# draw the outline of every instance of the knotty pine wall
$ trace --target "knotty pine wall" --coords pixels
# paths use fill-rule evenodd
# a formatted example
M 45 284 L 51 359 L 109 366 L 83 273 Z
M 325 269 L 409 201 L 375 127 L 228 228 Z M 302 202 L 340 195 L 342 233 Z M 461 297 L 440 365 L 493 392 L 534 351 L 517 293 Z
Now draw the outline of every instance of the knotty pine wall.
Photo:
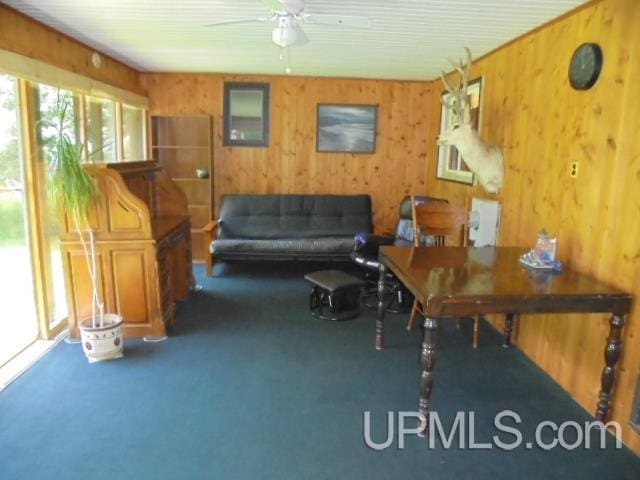
M 535 240 L 537 231 L 543 227 L 559 236 L 560 257 L 568 266 L 593 275 L 640 296 L 640 116 L 636 107 L 640 92 L 640 3 L 633 0 L 605 0 L 577 11 L 490 54 L 476 63 L 472 74 L 485 76 L 482 136 L 503 146 L 506 163 L 505 189 L 496 197 L 503 203 L 500 244 L 528 246 Z M 439 180 L 435 176 L 437 152 L 435 141 L 439 125 L 441 82 L 410 82 L 191 74 L 142 74 L 142 83 L 149 93 L 151 114 L 210 114 L 214 117 L 215 195 L 238 192 L 286 192 L 369 193 L 373 196 L 377 231 L 392 227 L 397 218 L 397 204 L 404 194 L 425 193 L 462 203 L 467 196 L 489 197 L 481 189 Z M 594 412 L 603 360 L 603 349 L 608 330 L 608 318 L 604 315 L 527 316 L 517 326 L 518 346 L 557 381 L 589 412 Z M 222 86 L 224 81 L 268 81 L 271 85 L 271 147 L 261 149 L 221 147 Z M 376 154 L 372 155 L 319 154 L 315 152 L 316 103 L 376 103 L 380 105 Z M 622 424 L 624 441 L 640 454 L 640 436 L 628 426 L 640 359 L 639 314 L 633 313 L 625 326 L 624 349 L 617 382 L 613 418 Z M 572 91 L 567 80 L 568 63 L 574 49 L 584 41 L 596 41 L 604 48 L 605 64 L 600 80 L 590 91 Z M 569 162 L 580 162 L 578 179 L 569 178 Z
M 0 49 L 11 51 L 108 84 L 142 95 L 146 93 L 140 86 L 139 73 L 134 69 L 102 53 L 102 64 L 100 68 L 95 68 L 91 62 L 91 55 L 95 50 L 74 39 L 0 3 Z
M 498 196 L 503 206 L 500 244 L 529 246 L 542 226 L 559 235 L 560 257 L 573 268 L 595 275 L 640 296 L 640 117 L 637 106 L 640 91 L 640 3 L 633 0 L 603 0 L 520 39 L 478 61 L 472 72 L 485 78 L 482 133 L 485 138 L 503 146 L 507 170 L 504 190 Z M 376 229 L 381 230 L 394 226 L 398 202 L 407 193 L 427 193 L 460 202 L 468 195 L 486 196 L 481 190 L 435 179 L 435 137 L 439 127 L 439 82 L 411 82 L 192 74 L 141 74 L 106 56 L 99 71 L 90 66 L 91 48 L 0 4 L 0 48 L 7 49 L 143 95 L 148 88 L 151 114 L 211 114 L 214 119 L 214 147 L 216 194 L 243 192 L 285 192 L 370 193 L 374 200 Z M 519 347 L 563 386 L 591 413 L 594 409 L 603 359 L 602 350 L 608 330 L 607 317 L 596 315 L 586 319 L 581 316 L 541 316 L 524 318 L 516 331 Z M 226 81 L 268 81 L 271 85 L 271 144 L 267 149 L 221 147 L 222 82 Z M 315 153 L 316 103 L 379 103 L 377 150 L 374 155 L 322 154 Z M 625 346 L 616 388 L 614 418 L 622 423 L 624 441 L 640 454 L 640 435 L 627 427 L 640 360 L 640 317 L 634 312 L 625 328 Z M 569 87 L 566 76 L 568 63 L 574 48 L 584 41 L 597 41 L 604 48 L 605 64 L 602 76 L 592 90 L 577 93 Z M 568 177 L 569 161 L 580 161 L 578 179 Z
M 154 73 L 142 75 L 142 85 L 148 90 L 151 114 L 207 114 L 212 115 L 214 127 L 214 174 L 216 209 L 220 195 L 231 193 L 322 193 L 345 194 L 369 193 L 373 198 L 374 222 L 378 231 L 396 226 L 398 205 L 405 194 L 425 193 L 428 170 L 428 155 L 434 154 L 428 143 L 434 118 L 440 115 L 439 105 L 433 106 L 432 83 L 426 82 L 313 78 L 308 77 Z M 223 85 L 225 81 L 269 82 L 270 86 L 270 145 L 266 148 L 238 147 L 223 147 L 222 140 Z M 378 134 L 375 154 L 316 153 L 316 119 L 318 103 L 378 104 Z
M 500 244 L 526 246 L 535 241 L 537 231 L 544 227 L 558 235 L 560 257 L 569 267 L 591 274 L 640 296 L 640 3 L 636 0 L 607 0 L 578 11 L 481 59 L 473 67 L 474 76 L 485 76 L 481 135 L 488 140 L 503 146 L 506 165 L 505 187 L 498 197 L 502 203 Z M 594 411 L 603 361 L 603 349 L 608 330 L 608 318 L 602 315 L 572 316 L 541 316 L 523 318 L 516 337 L 519 347 L 566 389 L 590 412 Z M 640 361 L 640 315 L 636 309 L 625 326 L 622 362 L 616 388 L 613 418 L 622 424 L 624 441 L 640 454 L 640 435 L 628 426 Z M 603 47 L 604 65 L 601 77 L 591 90 L 580 92 L 571 89 L 567 79 L 568 64 L 574 48 L 586 41 L 599 43 Z M 473 188 L 434 179 L 434 165 L 430 164 L 427 177 L 427 192 L 461 202 L 468 195 L 486 196 L 479 187 Z M 579 178 L 569 178 L 570 161 L 579 161 Z M 434 132 L 429 142 L 429 158 L 435 158 L 436 152 Z M 439 102 L 438 89 L 433 87 L 433 105 Z M 432 117 L 434 131 L 439 128 L 439 119 Z

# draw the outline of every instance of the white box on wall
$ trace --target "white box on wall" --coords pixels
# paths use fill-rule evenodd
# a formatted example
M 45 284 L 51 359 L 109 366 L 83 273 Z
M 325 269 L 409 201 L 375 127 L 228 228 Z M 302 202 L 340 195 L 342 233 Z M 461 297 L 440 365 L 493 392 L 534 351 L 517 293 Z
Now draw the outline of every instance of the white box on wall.
M 470 218 L 469 239 L 473 241 L 475 246 L 481 247 L 486 246 L 493 246 L 497 244 L 499 230 L 500 216 L 500 204 L 498 201 L 476 198 L 472 198 L 471 207 Z

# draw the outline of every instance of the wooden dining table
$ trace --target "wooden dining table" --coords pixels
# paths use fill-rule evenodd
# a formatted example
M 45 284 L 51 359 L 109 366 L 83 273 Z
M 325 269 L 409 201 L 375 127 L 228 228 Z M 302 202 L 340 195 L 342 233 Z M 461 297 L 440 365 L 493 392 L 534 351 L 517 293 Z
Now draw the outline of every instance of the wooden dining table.
M 385 284 L 391 271 L 422 304 L 426 315 L 420 359 L 420 378 L 419 411 L 427 420 L 430 412 L 436 362 L 436 347 L 439 323 L 446 319 L 488 314 L 506 314 L 503 345 L 510 348 L 514 322 L 519 314 L 565 313 L 610 313 L 610 331 L 604 347 L 604 364 L 595 415 L 598 420 L 606 421 L 609 415 L 616 368 L 622 345 L 621 335 L 626 315 L 630 312 L 632 300 L 631 295 L 590 277 L 568 269 L 561 272 L 533 270 L 520 264 L 519 259 L 526 249 L 510 247 L 402 247 L 382 246 L 379 253 L 378 303 L 375 347 L 380 350 L 384 348 L 384 321 L 387 299 Z

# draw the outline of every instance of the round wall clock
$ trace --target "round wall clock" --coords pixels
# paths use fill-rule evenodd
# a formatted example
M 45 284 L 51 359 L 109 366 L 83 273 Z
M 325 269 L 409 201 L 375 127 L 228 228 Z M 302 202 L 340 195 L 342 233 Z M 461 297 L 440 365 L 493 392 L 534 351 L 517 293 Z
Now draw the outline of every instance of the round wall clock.
M 595 43 L 583 43 L 575 50 L 572 56 L 569 67 L 569 78 L 571 86 L 575 89 L 584 90 L 591 88 L 596 82 L 601 72 L 603 61 L 602 51 L 599 45 Z

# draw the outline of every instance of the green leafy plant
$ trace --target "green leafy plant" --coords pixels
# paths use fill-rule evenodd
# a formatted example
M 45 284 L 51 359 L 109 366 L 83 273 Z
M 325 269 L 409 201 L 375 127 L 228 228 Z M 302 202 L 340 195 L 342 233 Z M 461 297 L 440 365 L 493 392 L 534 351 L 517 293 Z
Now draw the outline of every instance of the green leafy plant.
M 56 202 L 79 223 L 83 224 L 87 223 L 88 215 L 96 199 L 97 193 L 95 182 L 88 172 L 82 166 L 84 145 L 75 142 L 68 131 L 68 119 L 72 110 L 72 99 L 68 94 L 58 91 L 56 105 L 51 113 L 53 117 L 39 122 L 42 127 L 47 127 L 55 133 L 42 139 L 46 152 L 45 157 L 49 163 L 48 176 L 50 192 Z
M 95 234 L 89 222 L 89 215 L 98 197 L 97 186 L 92 176 L 83 168 L 82 164 L 85 147 L 71 138 L 69 122 L 73 108 L 73 99 L 68 93 L 58 90 L 55 106 L 44 119 L 38 122 L 42 131 L 50 132 L 48 136 L 43 136 L 42 141 L 44 157 L 48 163 L 48 190 L 59 208 L 65 211 L 68 216 L 73 219 L 75 227 L 83 247 L 92 284 L 92 327 L 102 326 L 104 311 L 104 305 L 97 288 L 97 265 L 95 251 Z
M 96 199 L 97 194 L 94 180 L 81 165 L 83 147 L 72 142 L 66 133 L 62 133 L 58 136 L 56 148 L 58 149 L 55 163 L 51 164 L 50 169 L 51 192 L 58 203 L 80 223 L 86 223 L 91 209 Z

